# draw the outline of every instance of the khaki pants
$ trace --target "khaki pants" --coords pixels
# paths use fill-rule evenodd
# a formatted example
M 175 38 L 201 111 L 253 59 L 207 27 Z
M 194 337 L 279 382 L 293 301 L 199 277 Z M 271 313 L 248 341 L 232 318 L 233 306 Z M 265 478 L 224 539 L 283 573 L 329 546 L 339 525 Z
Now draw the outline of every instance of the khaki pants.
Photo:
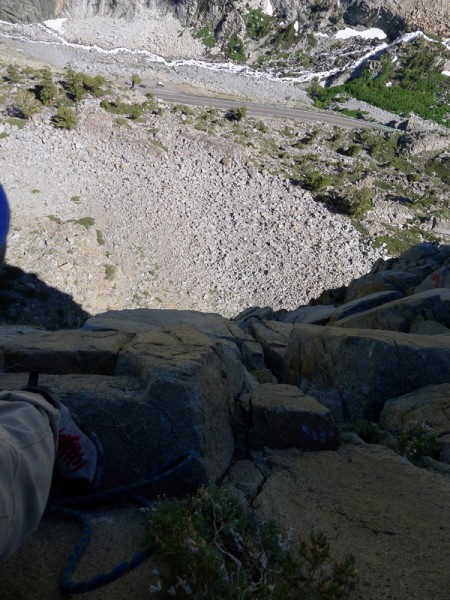
M 18 391 L 6 391 L 0 393 L 0 560 L 7 560 L 36 529 L 45 509 L 49 493 L 57 445 L 58 433 L 59 411 L 45 400 L 40 394 Z

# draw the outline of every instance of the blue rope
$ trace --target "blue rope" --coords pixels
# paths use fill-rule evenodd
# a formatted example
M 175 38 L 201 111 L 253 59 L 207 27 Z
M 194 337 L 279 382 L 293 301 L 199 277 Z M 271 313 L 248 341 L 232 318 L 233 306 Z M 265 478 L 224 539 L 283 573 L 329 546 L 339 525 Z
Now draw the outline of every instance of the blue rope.
M 119 578 L 137 567 L 153 554 L 153 548 L 147 548 L 138 552 L 130 558 L 120 563 L 108 572 L 100 574 L 88 580 L 73 581 L 73 575 L 80 560 L 90 541 L 92 530 L 89 519 L 80 512 L 71 507 L 83 507 L 95 505 L 120 499 L 128 500 L 146 508 L 151 508 L 151 502 L 145 498 L 134 494 L 137 490 L 146 486 L 157 483 L 173 476 L 186 466 L 195 456 L 194 451 L 189 451 L 160 467 L 151 474 L 132 484 L 114 488 L 82 497 L 62 496 L 50 499 L 46 509 L 45 516 L 75 520 L 81 526 L 81 535 L 78 543 L 69 557 L 64 568 L 61 580 L 61 589 L 62 593 L 78 594 L 94 590 Z

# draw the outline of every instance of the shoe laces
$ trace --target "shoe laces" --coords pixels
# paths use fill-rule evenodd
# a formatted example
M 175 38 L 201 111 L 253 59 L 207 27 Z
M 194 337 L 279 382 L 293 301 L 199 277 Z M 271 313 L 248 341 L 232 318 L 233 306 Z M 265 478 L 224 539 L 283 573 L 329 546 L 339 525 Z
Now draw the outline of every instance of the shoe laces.
M 68 467 L 73 474 L 86 465 L 87 465 L 87 461 L 84 457 L 84 453 L 81 447 L 79 435 L 68 434 L 64 433 L 65 428 L 61 428 L 59 434 L 58 457 Z

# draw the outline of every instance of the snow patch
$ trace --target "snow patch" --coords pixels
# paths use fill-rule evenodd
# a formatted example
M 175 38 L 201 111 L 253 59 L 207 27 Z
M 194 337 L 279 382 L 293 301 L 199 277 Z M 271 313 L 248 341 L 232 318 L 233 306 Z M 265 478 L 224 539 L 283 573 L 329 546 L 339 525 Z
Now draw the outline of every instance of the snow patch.
M 442 75 L 449 76 L 450 78 L 450 71 L 444 70 L 443 72 L 442 70 Z
M 339 31 L 335 34 L 335 39 L 347 39 L 353 37 L 361 37 L 365 39 L 385 39 L 387 36 L 384 31 L 378 28 L 372 28 L 362 31 L 358 31 L 354 29 L 350 28 L 346 28 Z
M 297 36 L 299 28 L 299 24 L 298 21 L 295 21 L 293 26 L 294 28 L 295 33 Z
M 264 9 L 264 13 L 267 15 L 272 17 L 274 13 L 273 7 L 270 1 L 271 0 L 267 0 L 267 3 Z
M 67 18 L 58 18 L 60 19 L 56 19 L 44 21 L 44 25 L 48 28 L 58 32 L 62 32 L 62 27 L 65 21 L 67 21 Z

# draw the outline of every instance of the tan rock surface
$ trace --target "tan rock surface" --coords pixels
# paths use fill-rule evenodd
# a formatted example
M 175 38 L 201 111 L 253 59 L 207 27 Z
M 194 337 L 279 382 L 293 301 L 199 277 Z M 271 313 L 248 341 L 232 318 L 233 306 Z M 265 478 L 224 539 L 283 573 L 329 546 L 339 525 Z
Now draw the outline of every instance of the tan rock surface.
M 6 562 L 0 565 L 0 597 L 4 600 L 62 600 L 63 596 L 59 589 L 59 579 L 66 561 L 79 539 L 80 531 L 74 522 L 45 519 L 41 523 L 38 530 L 18 552 Z M 98 574 L 107 572 L 120 562 L 131 557 L 135 553 L 142 549 L 145 539 L 146 517 L 134 507 L 90 511 L 89 515 L 93 529 L 91 541 L 75 573 L 74 580 L 78 581 L 92 578 Z M 119 600 L 148 598 L 149 591 L 151 563 L 147 561 L 135 570 L 114 582 L 95 591 L 78 596 L 92 600 Z
M 268 459 L 272 467 L 272 472 L 257 499 L 256 506 L 266 517 L 276 519 L 286 532 L 293 527 L 297 539 L 306 539 L 312 527 L 325 532 L 335 553 L 341 557 L 350 552 L 355 555 L 360 578 L 359 589 L 355 597 L 367 600 L 432 600 L 447 600 L 450 587 L 450 573 L 448 569 L 448 558 L 450 551 L 450 480 L 418 468 L 386 448 L 374 445 L 344 446 L 335 452 L 323 452 L 273 451 Z

